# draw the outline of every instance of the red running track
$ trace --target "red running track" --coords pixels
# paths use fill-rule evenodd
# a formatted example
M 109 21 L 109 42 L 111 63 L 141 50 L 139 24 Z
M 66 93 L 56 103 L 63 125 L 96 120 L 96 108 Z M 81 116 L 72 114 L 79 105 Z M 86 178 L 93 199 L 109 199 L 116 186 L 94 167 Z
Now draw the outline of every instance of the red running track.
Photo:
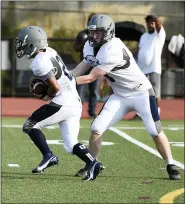
M 46 103 L 44 101 L 32 98 L 2 98 L 1 103 L 2 110 L 1 113 L 2 117 L 27 117 L 31 115 L 31 113 L 42 105 Z M 184 100 L 182 99 L 162 99 L 161 102 L 161 120 L 184 120 Z M 88 118 L 88 111 L 87 113 L 88 108 L 88 104 L 86 101 L 83 105 L 83 109 L 82 118 Z M 136 113 L 132 112 L 128 114 L 122 119 L 131 119 L 135 114 Z M 97 106 L 97 115 L 101 109 L 103 105 L 103 103 L 98 101 Z

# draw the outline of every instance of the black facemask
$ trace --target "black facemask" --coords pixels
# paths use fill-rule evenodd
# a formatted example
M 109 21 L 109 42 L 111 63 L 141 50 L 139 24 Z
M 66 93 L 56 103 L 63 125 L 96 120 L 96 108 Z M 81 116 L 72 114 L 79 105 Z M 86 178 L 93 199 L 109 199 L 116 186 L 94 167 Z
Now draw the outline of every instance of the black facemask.
M 25 54 L 24 49 L 26 45 L 25 43 L 24 45 L 22 40 L 19 40 L 18 36 L 15 40 L 15 48 L 16 54 L 18 58 L 22 58 Z

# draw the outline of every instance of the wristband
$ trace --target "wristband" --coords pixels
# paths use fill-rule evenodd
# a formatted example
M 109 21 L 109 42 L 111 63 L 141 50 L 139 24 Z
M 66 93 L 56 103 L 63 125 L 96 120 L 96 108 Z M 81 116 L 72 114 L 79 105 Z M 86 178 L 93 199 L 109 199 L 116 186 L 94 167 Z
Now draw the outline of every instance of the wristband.
M 47 101 L 51 100 L 55 97 L 53 96 L 51 96 L 45 95 L 42 99 L 42 100 Z

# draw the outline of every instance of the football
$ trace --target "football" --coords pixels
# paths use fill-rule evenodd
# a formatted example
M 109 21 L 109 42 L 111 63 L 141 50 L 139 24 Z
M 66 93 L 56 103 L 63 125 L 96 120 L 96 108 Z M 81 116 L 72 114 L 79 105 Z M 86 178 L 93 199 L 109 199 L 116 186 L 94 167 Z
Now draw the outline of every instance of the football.
M 30 88 L 30 92 L 34 93 L 32 94 L 40 95 L 44 97 L 46 94 L 47 96 L 47 90 L 48 88 L 46 83 L 42 80 L 40 78 L 32 77 L 30 80 L 29 86 Z
M 40 95 L 46 95 L 47 94 L 47 90 L 46 85 L 42 82 L 36 82 L 33 87 L 33 93 Z

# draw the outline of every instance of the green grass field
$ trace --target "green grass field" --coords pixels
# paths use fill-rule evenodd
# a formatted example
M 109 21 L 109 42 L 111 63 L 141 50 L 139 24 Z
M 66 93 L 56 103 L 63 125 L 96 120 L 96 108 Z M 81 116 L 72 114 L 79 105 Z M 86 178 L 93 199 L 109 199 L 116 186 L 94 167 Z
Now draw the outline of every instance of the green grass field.
M 162 121 L 163 128 L 168 137 L 171 145 L 174 158 L 180 165 L 179 170 L 183 179 L 176 181 L 169 180 L 165 168 L 165 164 L 163 160 L 150 152 L 138 146 L 139 142 L 135 144 L 122 137 L 128 137 L 143 143 L 148 147 L 155 148 L 152 139 L 145 130 L 142 122 L 138 121 L 122 121 L 104 134 L 104 144 L 112 144 L 110 145 L 103 145 L 99 158 L 106 168 L 94 181 L 86 182 L 82 181 L 80 177 L 74 177 L 74 175 L 84 164 L 76 156 L 70 155 L 65 151 L 61 143 L 61 137 L 58 126 L 53 126 L 49 129 L 44 129 L 48 142 L 54 142 L 54 140 L 60 144 L 49 144 L 53 152 L 59 157 L 60 161 L 59 165 L 54 167 L 48 168 L 43 174 L 35 175 L 31 173 L 32 168 L 36 167 L 42 159 L 40 153 L 31 142 L 28 136 L 22 132 L 22 125 L 26 119 L 23 118 L 2 118 L 2 164 L 1 173 L 2 181 L 1 191 L 2 189 L 1 199 L 2 203 L 97 203 L 159 203 L 160 199 L 165 195 L 176 190 L 184 188 L 184 170 L 182 169 L 184 164 L 184 121 Z M 81 120 L 81 128 L 79 136 L 79 141 L 84 143 L 84 140 L 88 141 L 90 129 L 91 120 Z M 184 194 L 173 193 L 168 199 L 173 200 L 173 203 L 184 203 Z M 18 164 L 20 167 L 9 167 L 9 164 Z M 117 130 L 121 132 L 121 136 L 116 133 Z

